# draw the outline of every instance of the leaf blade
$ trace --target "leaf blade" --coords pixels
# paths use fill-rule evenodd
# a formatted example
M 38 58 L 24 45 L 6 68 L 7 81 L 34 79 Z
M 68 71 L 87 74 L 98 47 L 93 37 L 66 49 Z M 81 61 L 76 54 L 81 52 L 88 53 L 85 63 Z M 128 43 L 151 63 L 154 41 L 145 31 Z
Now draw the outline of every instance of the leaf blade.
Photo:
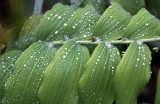
M 147 9 L 142 8 L 135 16 L 134 15 L 131 21 L 130 21 L 124 33 L 124 37 L 125 37 L 132 40 L 147 39 L 152 38 L 156 36 L 155 32 L 157 27 L 160 25 L 160 21 L 157 19 L 146 10 Z
M 7 80 L 14 70 L 13 71 L 13 66 L 16 61 L 20 56 L 22 53 L 22 51 L 18 50 L 11 50 L 13 51 L 9 51 L 0 56 L 0 94 L 1 92 L 0 97 L 0 103 L 3 103 L 1 102 L 5 93 L 4 90 L 4 86 Z
M 121 38 L 123 35 L 124 30 L 127 26 L 127 25 L 129 22 L 131 18 L 131 16 L 117 3 L 116 3 L 112 5 L 108 8 L 106 10 L 100 18 L 94 29 L 93 36 L 99 37 L 100 39 L 105 40 L 115 40 Z
M 113 46 L 110 44 L 106 44 L 103 42 L 99 44 L 94 51 L 86 66 L 85 72 L 83 74 L 79 82 L 79 86 L 80 92 L 81 101 L 79 102 L 83 102 L 85 104 L 90 104 L 88 103 L 95 104 L 99 103 L 106 104 L 112 104 L 114 99 L 113 96 L 113 89 L 112 82 L 113 74 L 121 58 L 118 50 L 115 46 Z
M 87 61 L 89 57 L 89 53 L 87 48 L 81 46 L 76 44 L 75 43 L 74 41 L 70 40 L 61 47 L 58 51 L 55 57 L 55 60 L 51 62 L 52 63 L 48 66 L 46 71 L 45 72 L 43 81 L 38 93 L 39 99 L 40 99 L 40 103 L 44 104 L 47 103 L 51 103 L 53 102 L 57 104 L 77 104 L 78 96 L 78 90 L 77 92 L 78 86 L 78 82 L 82 73 L 84 70 L 84 66 Z
M 31 103 L 37 103 L 38 101 L 37 93 L 40 85 L 43 74 L 45 69 L 48 65 L 53 59 L 56 49 L 54 48 L 53 47 L 51 43 L 41 42 L 36 42 L 28 48 L 16 62 L 13 68 L 14 68 L 14 72 L 11 77 L 10 77 L 6 83 L 5 90 L 6 93 L 3 99 L 3 102 L 4 104 L 9 103 L 15 104 L 20 103 L 26 104 Z
M 135 104 L 139 93 L 142 89 L 149 81 L 151 73 L 150 66 L 151 57 L 151 53 L 147 45 L 141 43 L 141 41 L 134 41 L 133 44 L 132 42 L 122 58 L 118 66 L 113 79 L 114 81 L 114 88 L 115 92 L 114 92 L 116 104 L 126 104 L 130 103 L 131 104 Z
M 38 34 L 37 33 L 38 24 L 39 24 L 43 16 L 41 15 L 33 15 L 27 20 L 26 20 L 22 28 L 17 41 L 16 42 L 16 48 L 20 50 L 24 50 L 29 47 L 29 46 L 35 42 L 36 42 L 36 38 Z
M 69 38 L 73 39 L 74 38 L 76 40 L 84 40 L 91 39 L 93 30 L 100 16 L 93 6 L 91 5 L 87 5 L 83 8 L 78 8 L 74 14 L 73 15 L 68 22 L 64 32 L 63 34 L 66 34 Z
M 37 40 L 45 40 L 50 42 L 54 40 L 60 40 L 64 38 L 62 37 L 66 34 L 63 34 L 64 26 L 65 28 L 64 24 L 66 24 L 66 23 L 70 17 L 71 15 L 74 11 L 74 9 L 66 5 L 63 5 L 59 3 L 58 3 L 54 5 L 52 9 L 46 12 L 39 25 L 39 27 L 37 31 L 38 35 Z

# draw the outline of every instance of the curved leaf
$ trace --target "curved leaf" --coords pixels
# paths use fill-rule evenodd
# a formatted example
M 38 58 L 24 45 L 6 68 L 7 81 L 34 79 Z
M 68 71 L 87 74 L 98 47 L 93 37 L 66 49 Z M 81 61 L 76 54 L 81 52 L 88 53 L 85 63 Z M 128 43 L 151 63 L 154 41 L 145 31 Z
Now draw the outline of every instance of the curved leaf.
M 22 53 L 22 51 L 18 50 L 11 50 L 13 51 L 9 51 L 5 53 L 0 56 L 0 104 L 2 100 L 4 95 L 4 86 L 7 80 L 12 73 L 13 71 L 13 66 L 16 61 L 20 56 Z
M 77 8 L 82 4 L 84 0 L 61 0 L 62 3 L 67 5 L 71 5 L 73 8 Z
M 100 16 L 93 6 L 91 5 L 86 5 L 88 6 L 84 6 L 86 7 L 82 9 L 83 8 L 78 8 L 76 11 L 69 20 L 63 34 L 67 35 L 68 37 L 72 39 L 73 38 L 77 40 L 84 40 L 91 39 L 94 27 L 95 27 L 95 25 L 97 22 Z
M 144 44 L 140 41 L 133 41 L 135 42 L 131 43 L 121 60 L 114 75 L 113 82 L 114 80 L 114 88 L 115 100 L 116 104 L 136 104 L 137 102 L 137 97 L 140 92 L 142 89 L 149 81 L 151 73 L 150 67 L 151 57 L 151 53 L 148 46 Z
M 144 8 L 142 9 L 134 16 L 133 17 L 132 19 L 128 25 L 124 33 L 124 37 L 128 38 L 129 39 L 136 40 L 143 39 L 152 38 L 156 36 L 158 34 L 155 34 L 156 29 L 160 24 L 160 20 L 157 19 L 152 15 L 145 9 Z
M 158 38 L 160 35 L 160 25 L 159 25 L 156 30 L 155 32 L 155 36 L 156 34 Z
M 112 80 L 114 72 L 121 58 L 120 59 L 120 54 L 117 48 L 116 47 L 104 42 L 103 42 L 99 44 L 94 51 L 86 66 L 86 69 L 79 82 L 80 94 L 81 99 L 80 99 L 83 104 L 112 104 L 114 99 L 113 96 L 113 89 Z
M 145 2 L 144 1 L 146 0 L 110 0 L 111 4 L 116 3 L 114 2 L 118 2 L 122 7 L 133 15 L 137 13 L 141 8 L 145 7 Z
M 36 42 L 36 38 L 38 34 L 37 33 L 38 24 L 39 24 L 43 16 L 39 15 L 40 16 L 36 15 L 31 16 L 28 20 L 26 20 L 22 28 L 17 41 L 16 43 L 16 47 L 21 50 L 25 50 L 27 48 L 32 44 L 35 42 Z
M 49 63 L 53 60 L 56 50 L 51 43 L 41 42 L 36 42 L 23 52 L 23 53 L 16 62 L 13 67 L 14 71 L 6 83 L 5 89 L 5 93 L 6 93 L 3 99 L 3 104 L 25 104 L 38 103 L 38 99 L 37 95 L 39 87 L 40 86 L 42 77 L 45 70 Z
M 52 9 L 46 12 L 39 25 L 39 27 L 37 31 L 38 35 L 37 40 L 43 40 L 50 41 L 63 39 L 64 34 L 63 33 L 64 28 L 66 23 L 71 16 L 72 13 L 73 15 L 74 9 L 66 5 L 63 5 L 59 3 L 58 3 L 54 5 Z
M 89 53 L 88 49 L 82 46 L 76 44 L 74 41 L 70 40 L 61 47 L 56 54 L 55 58 L 47 68 L 45 72 L 43 81 L 38 93 L 38 94 L 40 101 L 41 104 L 77 104 L 78 98 L 78 82 L 84 70 L 85 65 L 87 62 L 89 58 Z
M 117 3 L 116 3 L 112 5 L 108 8 L 106 10 L 100 18 L 94 30 L 93 36 L 99 37 L 100 39 L 107 40 L 115 40 L 121 38 L 123 35 L 123 33 L 129 22 L 131 18 L 131 17 L 128 12 L 127 12 Z
M 98 12 L 98 13 L 102 14 L 105 10 L 106 9 L 106 5 L 105 0 L 84 0 L 82 4 L 83 5 L 92 4 Z

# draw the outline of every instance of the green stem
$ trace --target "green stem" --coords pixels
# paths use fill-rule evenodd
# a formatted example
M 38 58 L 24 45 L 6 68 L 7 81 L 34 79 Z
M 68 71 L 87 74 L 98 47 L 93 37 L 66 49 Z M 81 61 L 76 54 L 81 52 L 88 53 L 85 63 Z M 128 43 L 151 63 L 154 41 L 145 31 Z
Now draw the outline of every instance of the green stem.
M 35 0 L 34 9 L 33 14 L 41 14 L 42 8 L 43 0 Z
M 127 40 L 125 41 L 119 40 L 115 41 L 105 41 L 112 44 L 129 44 L 133 42 L 133 40 Z M 83 40 L 81 41 L 76 41 L 77 44 L 98 44 L 103 41 L 97 41 L 93 42 L 90 40 Z M 154 38 L 150 39 L 142 39 L 138 41 L 146 42 L 149 42 L 160 41 L 160 38 Z M 62 44 L 63 44 L 67 41 L 53 41 L 52 43 L 55 45 Z

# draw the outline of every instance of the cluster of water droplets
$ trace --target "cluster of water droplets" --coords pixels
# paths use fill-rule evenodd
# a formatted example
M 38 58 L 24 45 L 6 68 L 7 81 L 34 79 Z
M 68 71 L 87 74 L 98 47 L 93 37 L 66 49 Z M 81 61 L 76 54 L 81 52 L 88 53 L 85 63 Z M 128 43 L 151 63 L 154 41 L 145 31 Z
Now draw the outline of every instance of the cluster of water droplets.
M 131 17 L 129 13 L 128 15 L 128 12 L 127 12 L 120 6 L 116 4 L 109 6 L 109 8 L 107 8 L 107 9 L 100 18 L 99 22 L 98 22 L 96 27 L 95 27 L 93 35 L 96 36 L 98 36 L 103 39 L 118 39 L 122 37 L 122 34 L 121 34 L 126 28 L 129 22 Z M 111 13 L 112 12 L 114 13 Z M 120 18 L 121 17 L 123 18 Z
M 37 31 L 38 25 L 42 18 L 42 16 L 31 16 L 24 24 L 19 35 L 18 42 L 17 40 L 16 45 L 19 49 L 23 50 L 27 48 L 29 46 L 34 42 L 36 41 L 37 33 Z

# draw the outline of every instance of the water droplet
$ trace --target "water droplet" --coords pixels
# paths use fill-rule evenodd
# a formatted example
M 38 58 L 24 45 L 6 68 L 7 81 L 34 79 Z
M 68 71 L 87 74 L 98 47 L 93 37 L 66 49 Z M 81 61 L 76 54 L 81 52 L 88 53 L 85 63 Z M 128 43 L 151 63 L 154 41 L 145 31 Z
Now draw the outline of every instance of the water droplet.
M 2 68 L 5 68 L 5 66 L 2 66 Z
M 144 25 L 148 26 L 150 24 L 147 23 Z
M 64 22 L 63 26 L 67 26 L 69 24 L 65 23 Z
M 58 34 L 58 31 L 55 31 L 55 34 Z
M 61 16 L 58 16 L 58 19 L 61 19 Z
M 139 45 L 143 43 L 142 41 L 138 40 L 137 42 Z
M 67 35 L 64 35 L 64 38 L 66 41 L 70 39 L 69 38 Z
M 76 26 L 71 27 L 74 29 Z
M 88 15 L 88 12 L 86 12 L 85 15 Z
M 84 38 L 88 36 L 87 35 L 83 35 Z
M 52 48 L 53 47 L 53 43 L 49 42 L 51 43 L 47 43 L 48 48 Z
M 59 15 L 57 14 L 54 16 L 57 17 Z
M 110 42 L 105 42 L 106 45 L 109 49 L 111 46 Z
M 63 56 L 63 58 L 66 58 L 66 56 Z

